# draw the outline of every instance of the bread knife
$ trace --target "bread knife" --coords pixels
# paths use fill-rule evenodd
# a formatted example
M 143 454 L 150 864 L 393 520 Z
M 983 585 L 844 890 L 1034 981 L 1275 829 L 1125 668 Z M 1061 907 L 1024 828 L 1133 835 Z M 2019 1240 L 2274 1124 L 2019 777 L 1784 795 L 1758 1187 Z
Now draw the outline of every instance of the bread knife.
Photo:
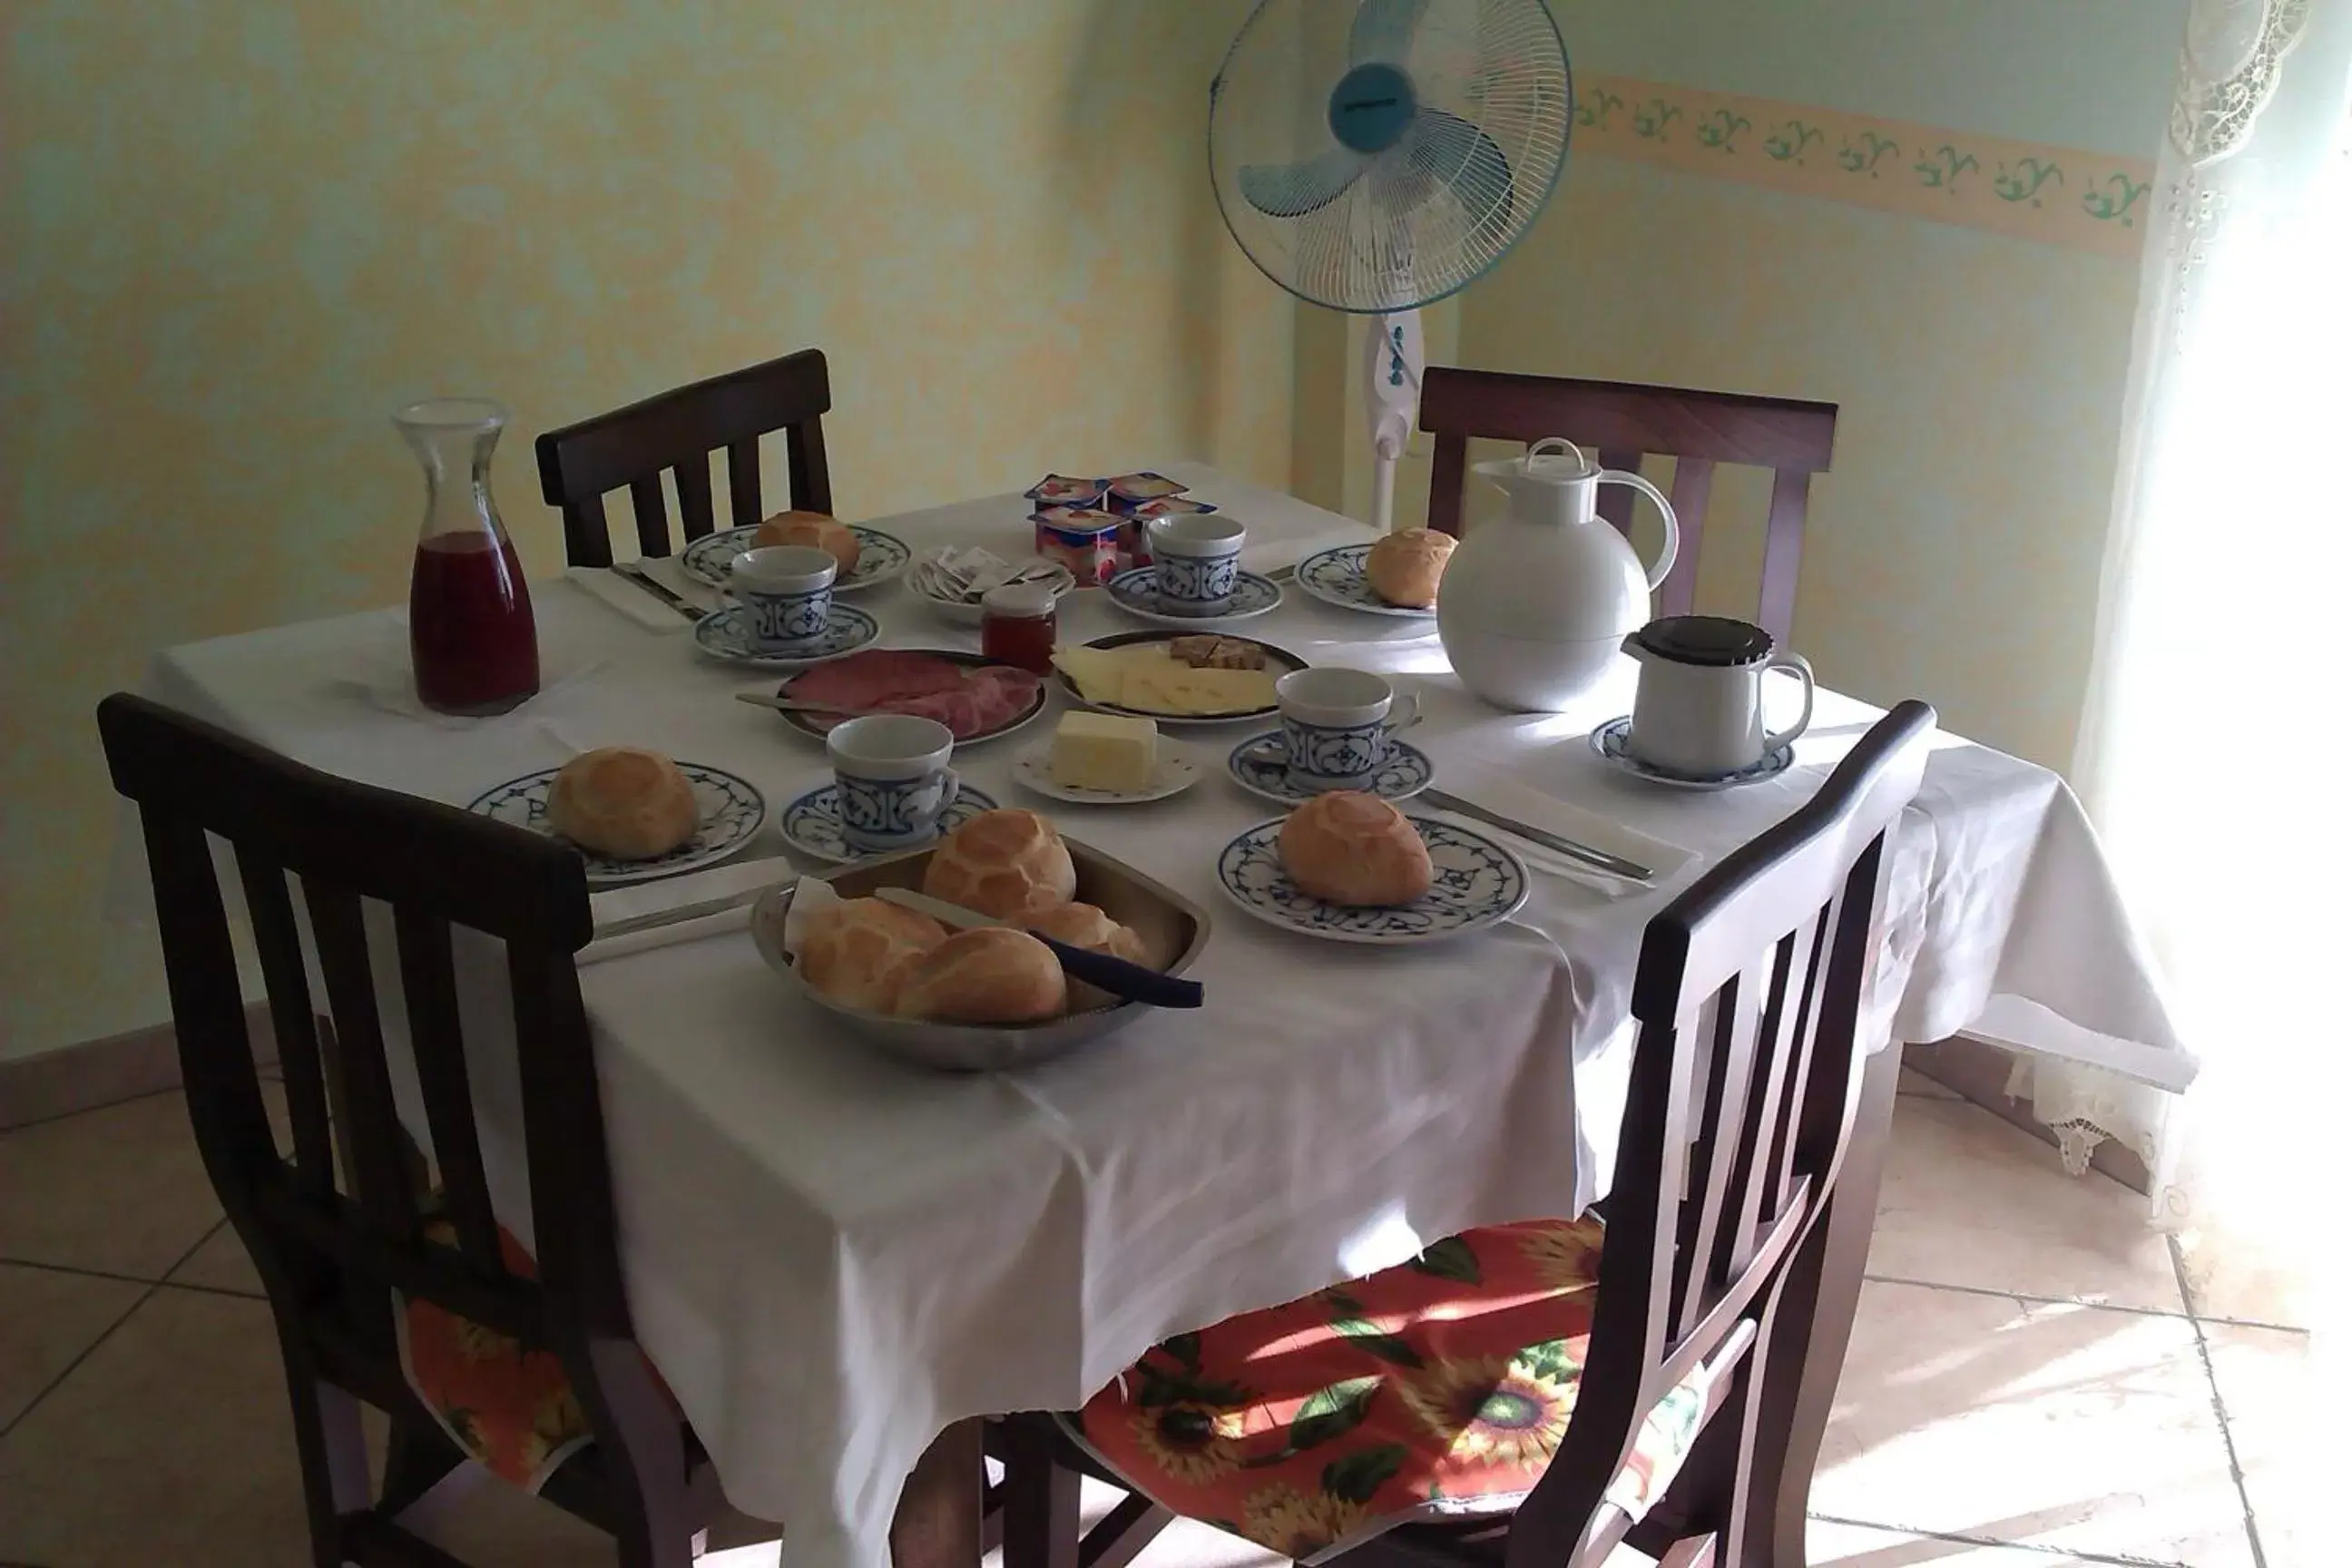
M 706 612 L 655 578 L 635 563 L 622 562 L 610 568 L 615 574 L 629 582 L 688 619 L 699 623 Z
M 1647 866 L 1522 822 L 1437 789 L 1424 789 L 1417 798 L 1425 803 L 1516 835 L 1535 845 L 1624 879 L 1643 883 L 1654 881 L 1656 873 Z
M 1161 1007 L 1197 1008 L 1202 1005 L 1203 989 L 1197 982 L 1186 980 L 1108 954 L 1076 947 L 1036 931 L 1027 931 L 1054 952 L 1066 974 L 1120 998 Z M 929 916 L 957 929 L 1024 929 L 908 889 L 884 887 L 875 892 L 881 900 Z

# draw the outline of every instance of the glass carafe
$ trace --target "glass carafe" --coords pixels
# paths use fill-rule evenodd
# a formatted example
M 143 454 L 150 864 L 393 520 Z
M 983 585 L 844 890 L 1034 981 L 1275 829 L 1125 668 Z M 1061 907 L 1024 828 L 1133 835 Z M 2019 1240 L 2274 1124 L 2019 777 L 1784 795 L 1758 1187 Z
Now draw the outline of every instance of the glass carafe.
M 501 405 L 484 399 L 437 398 L 409 405 L 394 415 L 394 423 L 426 471 L 427 504 L 413 568 L 409 619 L 413 664 L 419 699 L 431 709 L 457 715 L 506 712 L 539 689 L 539 659 L 532 608 L 519 558 L 496 510 L 489 485 L 489 461 L 508 417 Z

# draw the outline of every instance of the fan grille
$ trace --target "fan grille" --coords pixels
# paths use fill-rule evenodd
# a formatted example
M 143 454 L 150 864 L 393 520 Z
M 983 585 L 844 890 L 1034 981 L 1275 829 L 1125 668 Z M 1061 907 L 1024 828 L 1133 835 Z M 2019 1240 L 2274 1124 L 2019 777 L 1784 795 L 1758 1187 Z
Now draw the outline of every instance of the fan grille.
M 1565 161 L 1571 94 L 1569 60 L 1555 22 L 1540 0 L 1264 0 L 1238 34 L 1213 88 L 1209 145 L 1213 182 L 1224 220 L 1249 259 L 1281 287 L 1318 305 L 1358 313 L 1405 310 L 1445 297 L 1487 271 L 1522 234 L 1549 197 Z M 1331 87 L 1367 57 L 1400 66 L 1412 79 L 1422 115 L 1400 144 L 1361 161 L 1360 174 L 1339 195 L 1297 216 L 1272 216 L 1242 195 L 1241 177 L 1347 155 L 1327 122 Z

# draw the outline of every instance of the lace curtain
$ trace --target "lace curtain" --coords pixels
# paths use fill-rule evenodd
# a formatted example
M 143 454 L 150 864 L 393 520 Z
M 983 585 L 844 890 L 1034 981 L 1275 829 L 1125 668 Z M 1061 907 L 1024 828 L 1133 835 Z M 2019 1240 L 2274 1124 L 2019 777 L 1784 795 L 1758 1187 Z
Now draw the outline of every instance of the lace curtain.
M 2304 1164 L 2352 1080 L 2336 1064 L 2352 1036 L 2342 977 L 2352 966 L 2342 844 L 2352 836 L 2352 802 L 2338 784 L 2352 723 L 2352 579 L 2346 549 L 2352 507 L 2352 0 L 2195 0 L 2188 26 L 2146 258 L 2116 509 L 2103 575 L 2096 663 L 2075 777 L 2171 983 L 2176 1011 L 2204 1069 L 2186 1100 L 2084 1067 L 2024 1058 L 2013 1088 L 2031 1089 L 2040 1119 L 2066 1130 L 2076 1161 L 2102 1136 L 2129 1141 L 2158 1173 L 2163 1216 L 2192 1233 L 2221 1223 L 2242 1257 L 2290 1270 L 2299 1195 L 2314 1190 Z

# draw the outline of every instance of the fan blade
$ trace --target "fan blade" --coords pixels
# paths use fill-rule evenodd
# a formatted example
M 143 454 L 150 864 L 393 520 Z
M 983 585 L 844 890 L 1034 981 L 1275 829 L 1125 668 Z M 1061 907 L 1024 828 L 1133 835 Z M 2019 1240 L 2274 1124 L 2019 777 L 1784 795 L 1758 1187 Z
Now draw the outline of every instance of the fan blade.
M 1493 209 L 1507 220 L 1512 206 L 1512 176 L 1507 160 L 1495 141 L 1476 126 L 1447 111 L 1424 107 L 1417 111 L 1405 150 L 1406 162 L 1414 172 L 1434 179 L 1452 191 L 1466 211 L 1481 216 Z
M 1334 147 L 1305 163 L 1243 165 L 1238 172 L 1238 187 L 1244 199 L 1254 207 L 1268 216 L 1287 218 L 1303 216 L 1324 206 L 1346 192 L 1358 179 L 1367 160 L 1363 155 L 1343 147 Z
M 1350 27 L 1349 45 L 1350 63 L 1359 65 L 1370 60 L 1402 63 L 1410 48 L 1412 36 L 1426 7 L 1426 0 L 1362 0 Z

